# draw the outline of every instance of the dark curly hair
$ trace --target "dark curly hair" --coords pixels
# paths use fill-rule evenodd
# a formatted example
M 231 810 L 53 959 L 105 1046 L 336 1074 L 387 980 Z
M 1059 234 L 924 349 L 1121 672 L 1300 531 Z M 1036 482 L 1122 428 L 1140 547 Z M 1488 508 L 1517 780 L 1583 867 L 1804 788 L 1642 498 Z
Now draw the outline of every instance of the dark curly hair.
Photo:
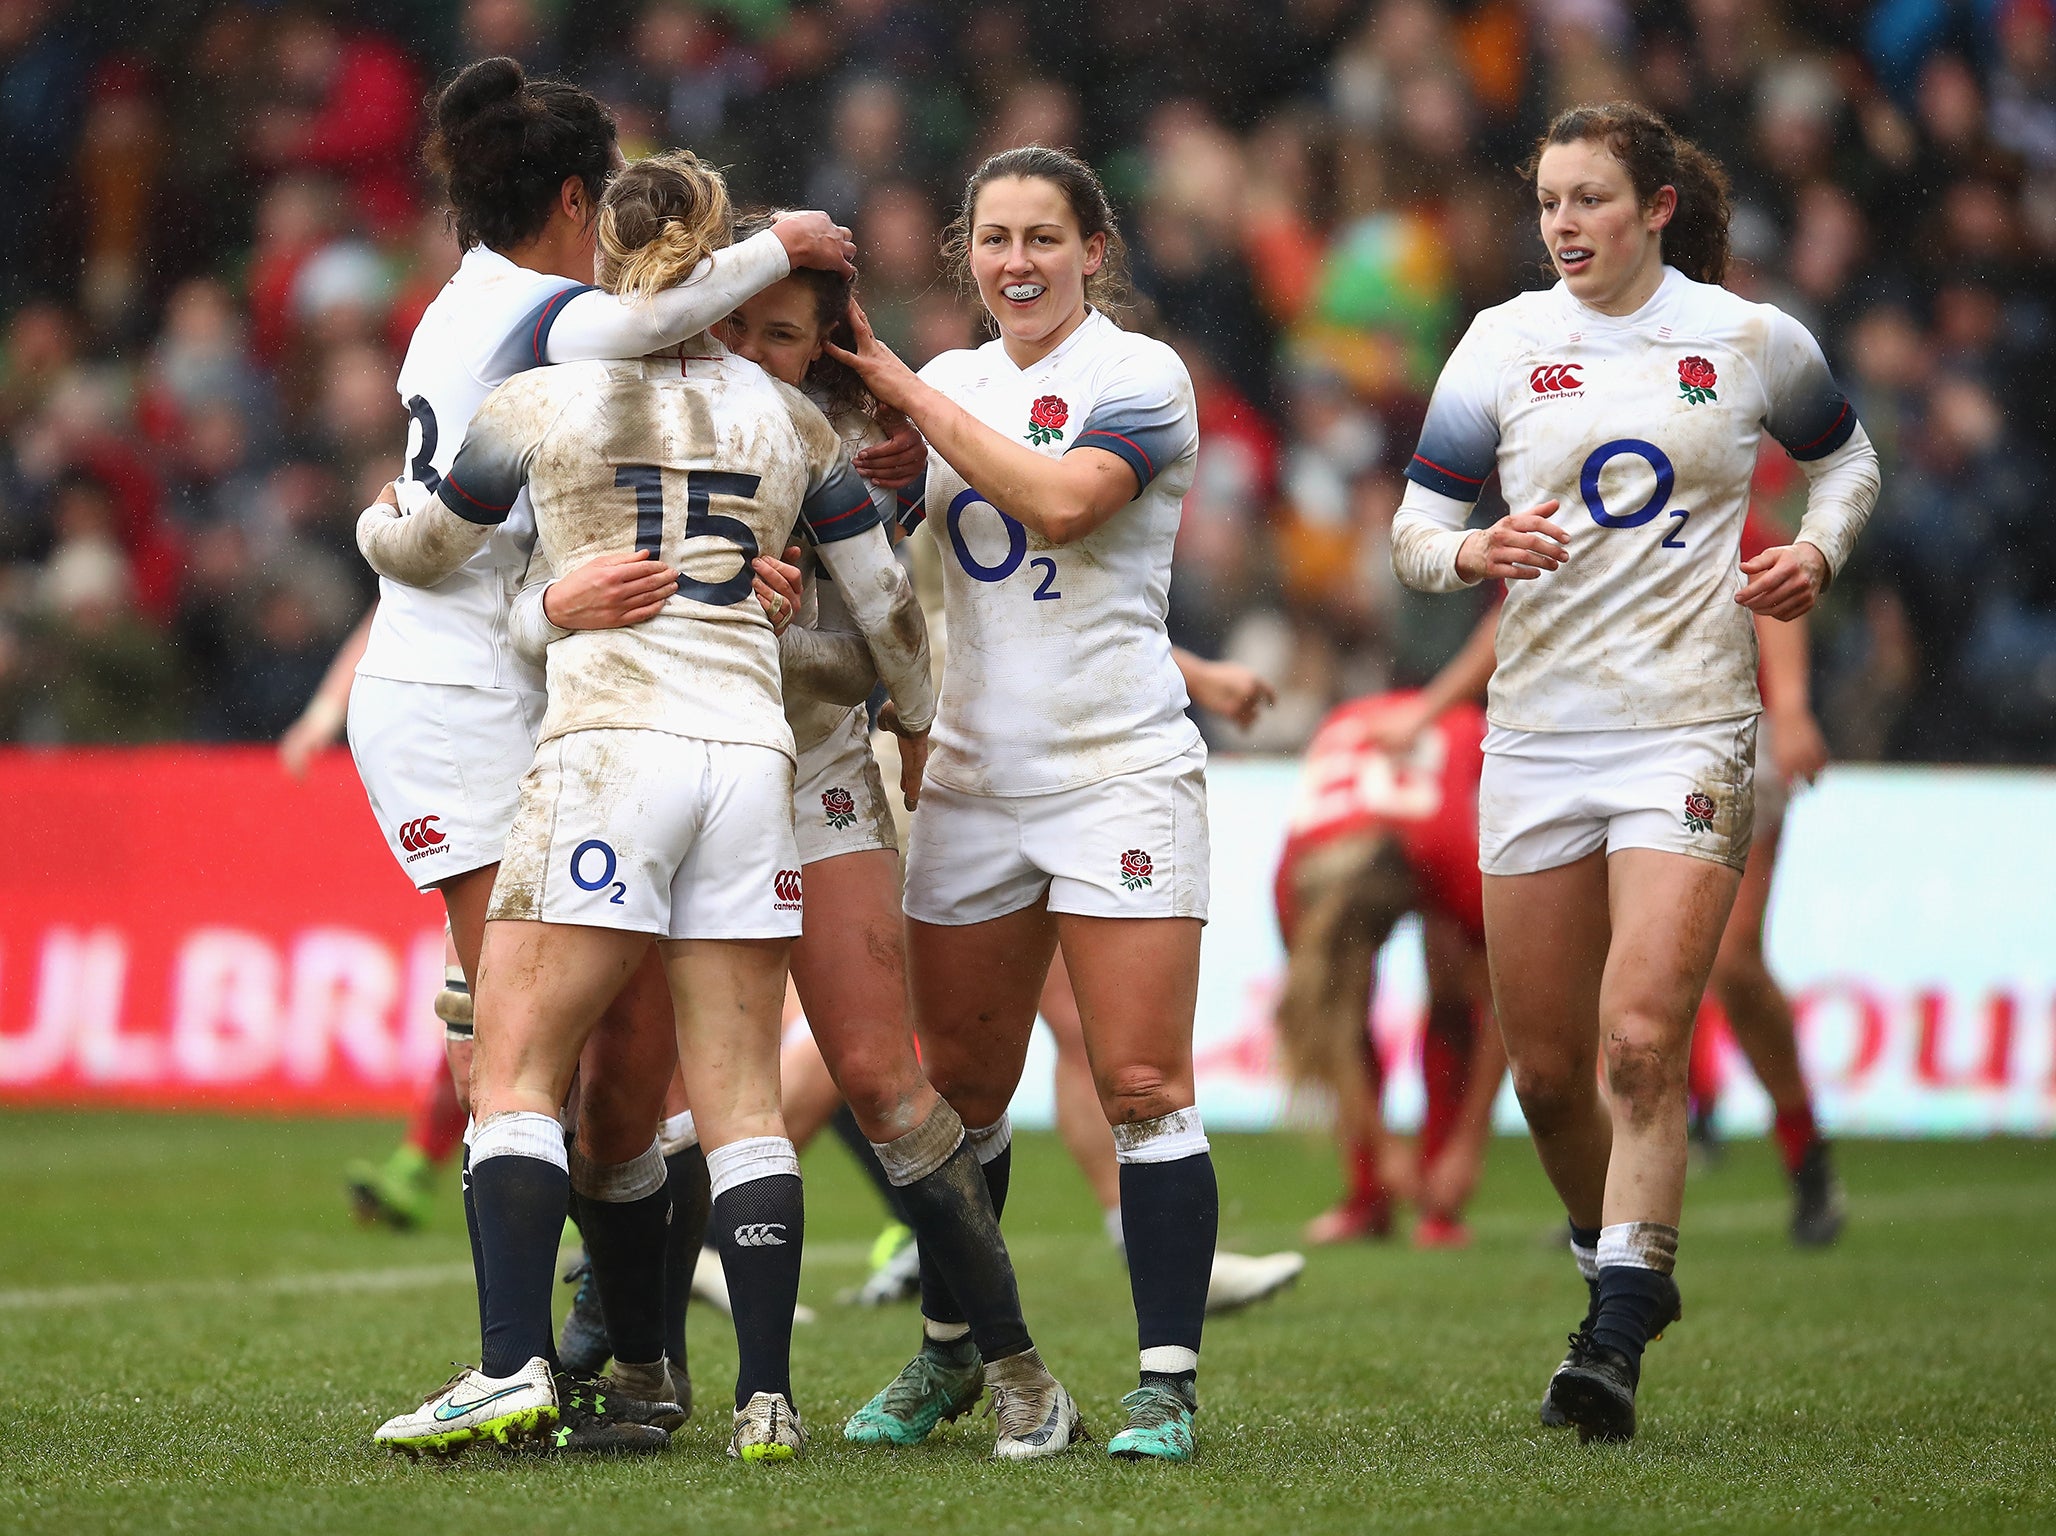
M 1730 183 L 1721 165 L 1693 142 L 1675 132 L 1661 115 L 1637 103 L 1620 101 L 1568 109 L 1557 116 L 1539 140 L 1521 173 L 1532 184 L 1546 147 L 1589 141 L 1601 144 L 1626 169 L 1639 203 L 1646 208 L 1666 184 L 1677 191 L 1676 212 L 1660 234 L 1663 260 L 1697 282 L 1717 284 L 1724 280 L 1729 257 Z
M 587 91 L 561 80 L 528 78 L 518 61 L 498 56 L 471 64 L 442 87 L 429 104 L 433 127 L 423 150 L 427 165 L 445 188 L 451 222 L 464 251 L 481 244 L 500 251 L 520 246 L 541 232 L 566 178 L 579 177 L 596 208 L 613 171 L 617 130 L 611 111 Z
M 969 259 L 971 225 L 978 196 L 989 182 L 1009 178 L 1034 178 L 1052 182 L 1064 195 L 1084 239 L 1104 234 L 1106 242 L 1101 269 L 1086 279 L 1086 300 L 1109 315 L 1125 310 L 1132 302 L 1125 242 L 1100 178 L 1084 160 L 1067 150 L 1027 145 L 991 155 L 968 178 L 956 217 L 945 230 L 943 254 L 948 270 L 965 293 L 977 294 Z
M 832 421 L 854 412 L 876 419 L 878 405 L 855 370 L 824 351 L 810 365 L 802 383 Z M 822 327 L 828 340 L 846 349 L 853 349 L 855 339 L 847 320 L 855 281 L 844 274 L 811 268 L 793 268 L 788 279 L 799 282 L 813 298 L 816 324 Z M 739 242 L 770 228 L 780 215 L 777 211 L 755 210 L 736 220 L 735 237 Z

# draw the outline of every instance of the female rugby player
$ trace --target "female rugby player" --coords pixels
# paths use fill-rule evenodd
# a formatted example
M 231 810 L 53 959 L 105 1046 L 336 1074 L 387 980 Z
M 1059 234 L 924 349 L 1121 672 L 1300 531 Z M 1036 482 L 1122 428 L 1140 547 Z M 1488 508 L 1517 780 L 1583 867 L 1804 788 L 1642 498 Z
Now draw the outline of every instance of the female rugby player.
M 1721 169 L 1646 107 L 1617 103 L 1565 112 L 1548 127 L 1531 166 L 1542 236 L 1560 283 L 1481 313 L 1443 368 L 1393 529 L 1394 568 L 1409 586 L 1432 592 L 1506 578 L 1480 793 L 1480 863 L 1492 988 L 1519 1096 L 1544 1165 L 1565 1204 L 1591 1307 L 1549 1385 L 1543 1415 L 1599 1440 L 1632 1437 L 1642 1349 L 1681 1312 L 1674 1271 L 1686 1152 L 1686 1067 L 1691 1027 L 1749 850 L 1758 690 L 1752 612 L 1783 619 L 1807 612 L 1847 557 L 1879 489 L 1876 456 L 1806 329 L 1771 306 L 1749 304 L 1718 286 L 1726 266 L 1728 205 Z M 1811 487 L 1798 538 L 1742 563 L 1737 553 L 1757 446 L 1766 431 L 1803 464 Z M 1480 486 L 1496 468 L 1512 513 L 1484 531 L 1462 527 Z M 1594 1057 L 1602 1044 L 1611 1096 L 1600 1102 Z
M 821 1054 L 892 1185 L 897 1205 L 977 1324 L 962 1346 L 974 1368 L 966 1397 L 922 1405 L 952 1419 L 968 1409 L 989 1383 L 996 1403 L 1001 1458 L 1018 1459 L 1060 1453 L 1070 1438 L 1042 1433 L 1063 1390 L 1043 1367 L 1020 1320 L 1016 1285 L 978 1159 L 957 1115 L 923 1077 L 906 1012 L 897 832 L 871 747 L 868 716 L 861 704 L 827 702 L 799 692 L 789 663 L 784 680 L 784 709 L 797 752 L 792 812 L 803 889 L 801 934 L 791 947 L 792 978 Z M 912 589 L 893 558 L 886 528 L 898 520 L 898 497 L 879 490 L 860 530 L 814 524 L 804 613 L 781 647 L 791 656 L 815 630 L 868 635 L 849 695 L 862 699 L 883 671 L 897 703 L 904 793 L 917 798 L 932 705 L 925 625 Z M 836 273 L 800 270 L 745 302 L 714 333 L 736 353 L 816 402 L 852 453 L 884 441 L 869 394 L 848 367 L 823 356 L 824 343 L 849 308 L 850 282 Z M 909 1431 L 899 1418 L 859 1412 L 844 1428 L 851 1441 L 903 1443 Z M 527 643 L 547 588 L 532 586 L 521 595 L 513 627 L 518 643 Z M 924 1437 L 938 1420 L 930 1416 L 913 1438 Z
M 908 856 L 909 971 L 926 1072 L 973 1130 L 998 1209 L 1010 1177 L 1008 1103 L 1019 1079 L 1048 962 L 1060 943 L 1078 1000 L 1102 1108 L 1116 1138 L 1142 1371 L 1111 1453 L 1183 1461 L 1194 1453 L 1195 1376 L 1219 1209 L 1214 1173 L 1193 1090 L 1191 1039 L 1208 876 L 1203 744 L 1190 720 L 1164 623 L 1172 547 L 1198 444 L 1190 377 L 1170 348 L 1118 328 L 1102 310 L 1122 277 L 1121 239 L 1096 175 L 1068 153 L 1029 147 L 992 156 L 970 177 L 950 244 L 999 332 L 984 348 L 943 354 L 915 376 L 852 310 L 855 348 L 830 350 L 856 367 L 877 399 L 906 413 L 932 445 L 925 512 L 943 541 L 950 664 Z M 877 1403 L 941 1392 L 970 1369 L 950 1351 L 965 1329 L 961 1308 L 933 1267 L 923 1267 L 924 1350 Z

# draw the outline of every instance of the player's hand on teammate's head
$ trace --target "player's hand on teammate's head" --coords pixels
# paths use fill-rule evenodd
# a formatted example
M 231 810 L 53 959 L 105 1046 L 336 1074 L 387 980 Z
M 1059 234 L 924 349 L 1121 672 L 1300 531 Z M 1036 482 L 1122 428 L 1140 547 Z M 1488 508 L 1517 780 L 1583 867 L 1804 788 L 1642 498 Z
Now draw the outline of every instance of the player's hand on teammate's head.
M 826 352 L 855 370 L 880 404 L 897 409 L 906 409 L 911 386 L 918 383 L 917 377 L 893 351 L 876 336 L 860 304 L 852 297 L 847 318 L 854 341 L 853 349 L 845 349 L 830 338 L 823 343 Z
M 1459 575 L 1468 582 L 1490 579 L 1527 580 L 1556 569 L 1568 558 L 1569 535 L 1548 518 L 1561 504 L 1553 498 L 1525 512 L 1511 513 L 1487 528 L 1473 531 L 1460 545 L 1455 563 Z
M 807 210 L 785 213 L 772 224 L 772 231 L 785 247 L 792 268 L 814 268 L 854 277 L 856 252 L 851 231 L 833 221 L 824 211 Z
M 789 546 L 782 557 L 758 556 L 753 561 L 753 588 L 772 625 L 774 634 L 782 635 L 797 615 L 803 592 L 803 577 L 798 563 L 804 556 L 799 546 Z
M 1767 549 L 1741 564 L 1740 570 L 1750 580 L 1736 593 L 1736 602 L 1762 616 L 1788 622 L 1810 612 L 1827 585 L 1829 573 L 1825 555 L 1811 543 L 1799 542 Z
M 927 443 L 919 432 L 902 413 L 888 408 L 880 412 L 878 423 L 888 434 L 885 441 L 862 450 L 854 456 L 853 467 L 867 482 L 888 490 L 900 490 L 911 484 L 927 465 Z
M 1202 661 L 1192 668 L 1188 680 L 1194 703 L 1203 709 L 1226 718 L 1243 730 L 1251 729 L 1262 709 L 1276 703 L 1276 693 L 1270 684 L 1253 669 L 1234 661 Z
M 677 591 L 678 572 L 653 558 L 647 550 L 605 553 L 550 583 L 543 595 L 544 615 L 559 628 L 571 630 L 596 630 L 628 627 L 654 617 Z
M 900 757 L 900 786 L 905 807 L 909 812 L 917 810 L 930 743 L 929 731 L 912 732 L 904 728 L 894 704 L 888 700 L 881 708 L 878 718 L 878 727 L 899 737 Z

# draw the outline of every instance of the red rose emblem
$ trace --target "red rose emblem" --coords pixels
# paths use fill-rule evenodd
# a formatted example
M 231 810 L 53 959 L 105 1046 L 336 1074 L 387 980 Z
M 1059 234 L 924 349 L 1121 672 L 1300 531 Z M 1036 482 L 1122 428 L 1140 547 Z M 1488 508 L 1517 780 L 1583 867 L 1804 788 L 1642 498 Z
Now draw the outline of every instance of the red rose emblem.
M 1689 356 L 1679 361 L 1678 368 L 1681 395 L 1691 403 L 1698 404 L 1718 398 L 1714 390 L 1718 380 L 1715 368 L 1707 359 L 1697 356 Z
M 1708 795 L 1697 791 L 1686 794 L 1684 805 L 1684 820 L 1687 830 L 1697 833 L 1709 831 L 1717 811 L 1716 802 Z
M 1128 889 L 1135 890 L 1152 882 L 1153 866 L 1151 857 L 1147 852 L 1139 850 L 1127 850 L 1121 857 L 1121 881 Z
M 1058 396 L 1044 396 L 1035 400 L 1031 407 L 1028 440 L 1038 446 L 1060 437 L 1069 416 L 1067 403 Z
M 821 797 L 827 823 L 838 829 L 846 828 L 854 822 L 856 815 L 856 806 L 852 795 L 845 788 L 835 787 L 824 792 Z

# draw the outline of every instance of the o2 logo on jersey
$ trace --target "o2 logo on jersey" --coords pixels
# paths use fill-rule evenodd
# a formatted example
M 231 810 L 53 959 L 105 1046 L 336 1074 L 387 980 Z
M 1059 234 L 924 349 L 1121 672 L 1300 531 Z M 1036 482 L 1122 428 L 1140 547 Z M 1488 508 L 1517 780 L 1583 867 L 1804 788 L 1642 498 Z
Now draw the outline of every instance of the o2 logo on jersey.
M 612 886 L 609 904 L 624 905 L 625 883 L 615 879 L 617 860 L 615 852 L 607 842 L 589 838 L 574 849 L 569 860 L 569 871 L 574 884 L 583 891 L 595 892 Z
M 1580 489 L 1591 517 L 1599 526 L 1611 529 L 1629 529 L 1644 526 L 1665 511 L 1682 525 L 1660 541 L 1663 549 L 1686 549 L 1682 535 L 1690 510 L 1666 507 L 1676 482 L 1675 468 L 1663 450 L 1641 439 L 1621 439 L 1602 444 L 1588 456 L 1580 473 Z M 1616 514 L 1608 511 L 1600 488 L 1601 473 L 1613 459 L 1625 456 L 1640 457 L 1655 474 L 1655 486 L 1648 500 L 1636 511 Z
M 986 583 L 1001 583 L 1017 571 L 1026 559 L 1028 533 L 1022 524 L 993 505 L 974 488 L 967 488 L 950 502 L 945 519 L 946 532 L 961 568 L 975 580 Z M 964 513 L 973 504 L 985 506 L 999 519 L 1007 538 L 1006 551 L 996 564 L 986 565 L 971 551 L 963 530 Z M 1057 567 L 1054 558 L 1038 556 L 1025 562 L 1040 573 L 1040 581 L 1031 595 L 1033 601 L 1058 600 L 1063 595 L 1055 586 Z

